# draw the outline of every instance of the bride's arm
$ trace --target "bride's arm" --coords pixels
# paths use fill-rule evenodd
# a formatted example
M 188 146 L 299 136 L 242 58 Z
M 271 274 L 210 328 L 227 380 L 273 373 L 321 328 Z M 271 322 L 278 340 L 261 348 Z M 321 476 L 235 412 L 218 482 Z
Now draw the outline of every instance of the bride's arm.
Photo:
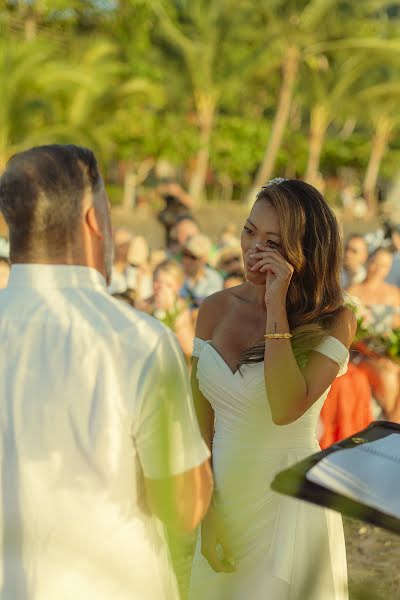
M 306 368 L 301 371 L 294 356 L 290 339 L 265 339 L 264 371 L 266 390 L 273 421 L 278 425 L 286 425 L 299 419 L 328 388 L 338 374 L 339 366 L 334 360 L 318 352 L 312 352 Z M 266 273 L 265 303 L 267 311 L 266 334 L 283 333 L 290 333 L 286 308 L 286 297 L 294 269 L 284 258 L 278 250 L 259 245 L 259 249 L 255 256 L 260 259 L 252 268 Z M 331 335 L 335 337 L 348 349 L 353 339 L 356 328 L 356 320 L 351 309 L 343 308 L 336 320 Z
M 338 374 L 339 365 L 330 358 L 318 352 L 312 352 L 306 368 L 301 372 L 293 353 L 290 339 L 267 339 L 265 346 L 265 359 L 264 366 L 266 390 L 273 420 L 278 425 L 286 425 L 295 421 L 307 411 L 329 387 Z M 354 336 L 356 325 L 354 315 L 350 309 L 344 308 L 339 315 L 330 335 L 336 338 L 348 349 Z M 267 333 L 276 331 L 282 332 L 289 331 L 288 323 L 285 309 L 269 307 L 266 328 Z

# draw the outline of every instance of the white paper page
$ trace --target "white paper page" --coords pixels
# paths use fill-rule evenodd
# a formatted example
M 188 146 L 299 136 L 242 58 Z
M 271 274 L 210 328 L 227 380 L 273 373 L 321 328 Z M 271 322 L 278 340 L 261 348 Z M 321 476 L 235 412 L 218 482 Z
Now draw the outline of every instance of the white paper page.
M 340 450 L 330 454 L 307 472 L 306 478 L 310 481 L 393 516 L 400 518 L 400 434 L 391 434 L 379 440 L 358 445 L 353 448 Z

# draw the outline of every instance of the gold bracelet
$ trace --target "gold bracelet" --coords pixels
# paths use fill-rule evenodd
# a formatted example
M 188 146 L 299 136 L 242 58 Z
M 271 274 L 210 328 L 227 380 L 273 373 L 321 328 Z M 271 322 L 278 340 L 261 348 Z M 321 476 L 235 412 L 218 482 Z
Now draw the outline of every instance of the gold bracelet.
M 288 339 L 292 338 L 292 334 L 290 333 L 267 333 L 269 334 L 265 334 L 264 337 L 266 339 Z

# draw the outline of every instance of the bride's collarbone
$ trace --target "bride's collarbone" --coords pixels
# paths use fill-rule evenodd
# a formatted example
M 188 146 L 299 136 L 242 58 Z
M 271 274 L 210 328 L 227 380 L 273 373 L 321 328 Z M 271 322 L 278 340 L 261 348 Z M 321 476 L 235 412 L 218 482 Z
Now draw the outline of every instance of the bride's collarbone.
M 219 314 L 212 332 L 211 341 L 212 345 L 225 357 L 230 361 L 238 360 L 244 351 L 253 346 L 262 342 L 265 331 L 266 319 L 266 309 L 252 302 L 249 302 L 247 298 L 231 293 L 229 296 L 229 302 L 225 303 L 224 307 Z
M 244 351 L 253 346 L 262 342 L 265 329 L 265 319 L 257 319 L 254 315 L 249 315 L 247 319 L 244 315 L 225 315 L 213 331 L 211 342 L 222 354 L 233 361 L 236 357 L 238 361 Z

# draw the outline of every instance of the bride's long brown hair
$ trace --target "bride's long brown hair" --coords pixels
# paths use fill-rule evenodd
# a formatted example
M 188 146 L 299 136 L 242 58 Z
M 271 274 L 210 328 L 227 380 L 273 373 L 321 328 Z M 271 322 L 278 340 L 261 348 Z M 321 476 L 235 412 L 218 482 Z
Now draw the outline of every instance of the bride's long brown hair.
M 344 297 L 340 282 L 340 268 L 342 260 L 342 242 L 336 217 L 320 193 L 312 186 L 300 180 L 285 180 L 264 186 L 257 195 L 255 202 L 269 202 L 276 210 L 281 229 L 281 247 L 284 258 L 295 268 L 287 295 L 286 306 L 290 330 L 293 336 L 291 341 L 294 355 L 301 369 L 306 365 L 311 350 L 330 333 L 334 321 L 344 304 Z M 243 365 L 264 361 L 265 343 L 263 339 L 244 352 L 237 365 L 238 369 Z

